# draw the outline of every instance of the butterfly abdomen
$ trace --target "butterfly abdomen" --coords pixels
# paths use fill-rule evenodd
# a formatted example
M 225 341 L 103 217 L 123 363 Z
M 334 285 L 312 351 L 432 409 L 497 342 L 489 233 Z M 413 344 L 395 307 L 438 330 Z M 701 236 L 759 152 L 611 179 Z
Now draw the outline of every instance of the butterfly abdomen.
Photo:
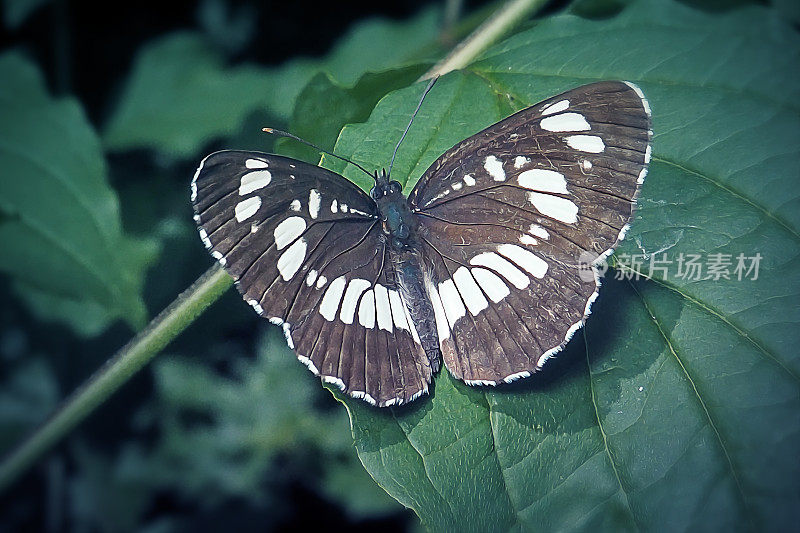
M 429 274 L 424 272 L 421 254 L 412 248 L 390 254 L 400 295 L 409 312 L 421 344 L 428 358 L 433 372 L 437 372 L 440 366 L 441 360 L 434 310 L 425 291 L 424 281 Z

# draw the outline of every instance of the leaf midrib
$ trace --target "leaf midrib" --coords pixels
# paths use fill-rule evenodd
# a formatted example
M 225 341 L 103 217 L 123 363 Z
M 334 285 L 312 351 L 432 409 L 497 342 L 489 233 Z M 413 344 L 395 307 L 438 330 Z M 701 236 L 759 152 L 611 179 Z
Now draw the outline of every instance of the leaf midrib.
M 617 466 L 608 444 L 608 437 L 604 428 L 597 403 L 596 395 L 594 385 L 594 377 L 591 368 L 589 356 L 589 344 L 586 338 L 586 329 L 584 326 L 583 331 L 587 370 L 593 409 L 602 438 L 605 453 L 612 467 L 619 488 L 624 498 L 624 503 L 632 521 L 638 531 L 642 529 L 631 506 L 628 492 L 624 488 Z
M 727 446 L 708 407 L 695 383 L 669 336 L 660 323 L 654 310 L 648 305 L 647 301 L 632 281 L 628 280 L 630 286 L 642 303 L 642 305 L 655 326 L 688 382 L 695 396 L 701 407 L 723 453 L 737 489 L 737 493 L 740 499 L 752 530 L 757 530 L 753 521 L 753 514 L 752 507 L 743 488 L 739 475 Z
M 647 276 L 644 273 L 638 272 L 640 276 L 649 280 L 677 294 L 682 298 L 709 314 L 717 318 L 730 328 L 740 337 L 752 345 L 761 356 L 769 360 L 778 366 L 797 382 L 800 383 L 800 376 L 793 369 L 788 366 L 775 354 L 764 345 L 762 341 L 751 334 L 744 328 L 736 324 L 733 320 L 720 310 L 682 291 L 680 287 L 670 283 L 666 280 Z
M 411 447 L 420 457 L 425 475 L 431 486 L 442 501 L 447 503 L 451 519 L 449 523 L 453 524 L 457 523 L 455 519 L 457 514 L 450 501 L 442 493 L 438 487 L 434 482 L 428 470 L 428 468 L 425 455 L 415 445 L 412 441 L 409 435 L 397 419 L 396 414 L 393 408 L 390 408 L 393 420 L 402 434 L 403 434 Z
M 32 155 L 20 150 L 20 148 L 0 141 L 0 150 L 4 150 L 9 154 L 14 155 L 27 162 L 34 167 L 42 170 L 45 174 L 49 174 L 56 183 L 60 183 L 64 189 L 70 193 L 74 200 L 88 215 L 96 232 L 102 239 L 102 248 L 117 267 L 110 245 L 109 237 L 100 225 L 95 212 L 86 205 L 82 197 L 70 184 L 70 180 L 66 179 L 60 174 L 47 167 L 42 165 Z M 17 210 L 17 215 L 24 224 L 50 241 L 81 266 L 94 278 L 99 280 L 101 284 L 112 298 L 117 297 L 122 297 L 117 287 L 102 276 L 83 260 L 77 250 L 65 245 L 62 239 L 50 234 L 46 229 L 39 227 L 35 220 Z

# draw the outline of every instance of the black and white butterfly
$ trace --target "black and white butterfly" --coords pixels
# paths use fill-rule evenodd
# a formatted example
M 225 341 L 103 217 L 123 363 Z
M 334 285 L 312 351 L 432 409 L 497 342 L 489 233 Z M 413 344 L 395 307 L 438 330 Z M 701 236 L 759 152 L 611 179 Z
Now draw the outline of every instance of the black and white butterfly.
M 407 199 L 386 171 L 374 172 L 375 186 L 368 195 L 341 175 L 294 159 L 259 152 L 219 151 L 204 158 L 192 181 L 192 201 L 202 242 L 233 278 L 243 297 L 259 314 L 282 327 L 289 345 L 313 373 L 351 395 L 381 407 L 406 403 L 426 392 L 442 358 L 452 375 L 471 385 L 495 385 L 531 375 L 582 326 L 599 289 L 599 275 L 586 276 L 578 259 L 589 252 L 604 259 L 624 236 L 651 156 L 650 108 L 640 89 L 630 82 L 607 81 L 581 86 L 523 110 L 462 141 L 440 156 L 419 180 Z

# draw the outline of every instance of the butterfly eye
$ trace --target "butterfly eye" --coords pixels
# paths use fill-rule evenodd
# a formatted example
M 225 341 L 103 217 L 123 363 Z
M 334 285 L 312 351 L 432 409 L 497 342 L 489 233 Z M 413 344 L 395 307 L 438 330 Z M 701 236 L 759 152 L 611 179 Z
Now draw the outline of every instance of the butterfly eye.
M 380 195 L 377 187 L 373 187 L 370 191 L 370 196 L 372 199 L 377 201 L 379 199 Z
M 402 187 L 400 183 L 396 181 L 391 181 L 389 185 L 391 194 L 392 193 L 399 193 L 402 189 Z

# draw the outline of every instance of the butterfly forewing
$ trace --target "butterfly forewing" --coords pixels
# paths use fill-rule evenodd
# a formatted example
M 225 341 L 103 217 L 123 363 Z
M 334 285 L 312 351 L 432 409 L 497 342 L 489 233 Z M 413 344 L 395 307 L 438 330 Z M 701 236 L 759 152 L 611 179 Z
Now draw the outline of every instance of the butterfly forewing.
M 452 374 L 473 384 L 494 384 L 530 374 L 562 346 L 582 324 L 597 293 L 598 280 L 586 271 L 585 259 L 609 253 L 624 234 L 650 159 L 650 109 L 640 90 L 628 82 L 602 82 L 579 87 L 521 111 L 454 146 L 428 169 L 409 196 L 409 203 L 418 215 L 422 245 L 436 284 L 427 291 L 436 304 L 443 357 Z
M 333 172 L 288 158 L 256 152 L 224 151 L 209 155 L 201 164 L 192 183 L 192 200 L 199 231 L 204 244 L 231 275 L 246 301 L 261 315 L 282 326 L 290 346 L 297 352 L 298 358 L 316 374 L 350 394 L 383 406 L 405 402 L 426 391 L 432 373 L 397 291 L 387 273 L 386 247 L 380 233 L 375 203 L 353 184 Z

